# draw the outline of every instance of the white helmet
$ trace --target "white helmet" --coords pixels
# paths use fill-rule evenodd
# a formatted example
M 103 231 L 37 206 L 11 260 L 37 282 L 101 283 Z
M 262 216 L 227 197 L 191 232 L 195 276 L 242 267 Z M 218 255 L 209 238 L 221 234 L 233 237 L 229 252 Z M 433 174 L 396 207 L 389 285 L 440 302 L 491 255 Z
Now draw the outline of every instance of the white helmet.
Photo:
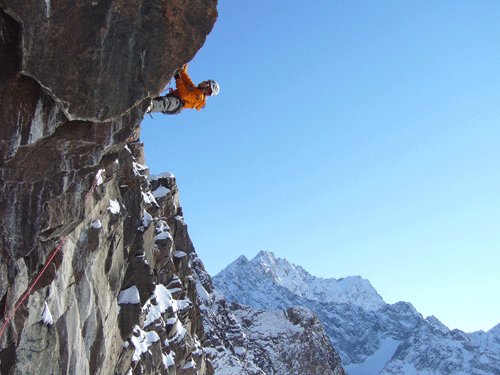
M 211 96 L 215 96 L 219 93 L 220 89 L 220 85 L 216 81 L 212 80 L 208 80 L 209 85 L 210 83 L 211 93 L 212 91 Z

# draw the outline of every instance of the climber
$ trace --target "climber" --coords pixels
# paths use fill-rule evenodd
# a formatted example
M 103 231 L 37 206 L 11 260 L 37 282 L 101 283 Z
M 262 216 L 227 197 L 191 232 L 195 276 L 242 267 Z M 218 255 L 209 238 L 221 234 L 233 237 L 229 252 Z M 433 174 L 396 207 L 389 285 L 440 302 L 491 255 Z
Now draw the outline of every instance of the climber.
M 216 81 L 212 80 L 203 81 L 196 87 L 187 73 L 187 64 L 182 67 L 182 69 L 175 72 L 174 76 L 176 83 L 176 89 L 165 95 L 154 98 L 148 108 L 146 113 L 157 112 L 161 112 L 165 114 L 178 114 L 185 108 L 194 108 L 198 110 L 202 109 L 206 103 L 206 96 L 214 96 L 218 94 L 220 89 L 219 85 Z

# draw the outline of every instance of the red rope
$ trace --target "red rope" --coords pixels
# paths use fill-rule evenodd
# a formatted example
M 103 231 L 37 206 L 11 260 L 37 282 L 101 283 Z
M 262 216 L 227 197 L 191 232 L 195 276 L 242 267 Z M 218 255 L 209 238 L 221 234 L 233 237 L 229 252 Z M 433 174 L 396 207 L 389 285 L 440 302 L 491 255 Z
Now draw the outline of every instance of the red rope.
M 62 247 L 66 240 L 67 240 L 68 236 L 65 236 L 59 245 L 48 259 L 44 267 L 40 272 L 28 290 L 23 296 L 21 300 L 19 301 L 10 315 L 10 316 L 6 317 L 4 323 L 0 332 L 0 338 L 1 338 L 10 320 L 14 317 L 16 313 L 19 308 L 29 296 L 31 292 L 45 272 L 48 267 L 54 258 Z
M 8 317 L 4 317 L 5 321 L 0 331 L 0 339 L 5 331 L 7 326 L 10 321 L 15 315 L 17 311 L 29 296 L 34 288 L 49 266 L 54 258 L 58 253 L 68 238 L 68 236 L 64 236 L 58 246 L 53 252 L 47 260 L 45 265 L 29 288 L 25 293 L 19 302 L 15 305 L 14 309 Z M 86 204 L 89 197 L 96 187 L 97 185 L 98 176 L 101 174 L 99 173 L 96 177 L 89 191 L 88 191 L 84 200 L 84 205 Z M 5 306 L 5 312 L 7 309 L 7 304 L 8 302 L 6 297 Z

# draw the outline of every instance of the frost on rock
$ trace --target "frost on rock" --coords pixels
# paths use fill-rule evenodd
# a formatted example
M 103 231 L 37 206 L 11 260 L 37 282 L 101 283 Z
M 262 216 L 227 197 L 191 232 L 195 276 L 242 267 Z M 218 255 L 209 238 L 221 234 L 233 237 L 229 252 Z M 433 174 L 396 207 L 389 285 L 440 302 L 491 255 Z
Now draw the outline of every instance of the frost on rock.
M 119 202 L 115 200 L 110 199 L 110 201 L 109 205 L 107 209 L 111 214 L 116 214 L 120 213 L 121 209 Z
M 52 315 L 49 309 L 47 302 L 45 302 L 44 305 L 44 309 L 41 315 L 41 321 L 44 325 L 48 326 L 52 326 L 54 324 Z
M 119 305 L 126 304 L 139 304 L 140 302 L 140 297 L 138 288 L 135 285 L 131 287 L 120 292 L 120 293 L 118 297 L 118 303 Z

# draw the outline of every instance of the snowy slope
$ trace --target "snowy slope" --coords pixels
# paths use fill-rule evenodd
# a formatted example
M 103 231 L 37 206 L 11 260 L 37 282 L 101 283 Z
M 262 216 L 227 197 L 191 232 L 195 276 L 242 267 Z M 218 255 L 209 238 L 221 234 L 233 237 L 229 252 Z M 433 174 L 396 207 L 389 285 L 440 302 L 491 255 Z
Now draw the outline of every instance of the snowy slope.
M 322 279 L 314 277 L 301 268 L 283 259 L 277 259 L 271 252 L 261 252 L 251 261 L 242 256 L 213 278 L 214 286 L 226 299 L 261 309 L 284 309 L 294 306 L 303 306 L 313 311 L 324 325 L 333 345 L 341 355 L 343 365 L 349 374 L 452 374 L 456 375 L 467 374 L 487 375 L 500 374 L 500 325 L 489 331 L 468 334 L 458 330 L 451 331 L 435 317 L 424 318 L 408 303 L 386 304 L 367 280 L 357 277 L 347 277 L 343 279 Z

